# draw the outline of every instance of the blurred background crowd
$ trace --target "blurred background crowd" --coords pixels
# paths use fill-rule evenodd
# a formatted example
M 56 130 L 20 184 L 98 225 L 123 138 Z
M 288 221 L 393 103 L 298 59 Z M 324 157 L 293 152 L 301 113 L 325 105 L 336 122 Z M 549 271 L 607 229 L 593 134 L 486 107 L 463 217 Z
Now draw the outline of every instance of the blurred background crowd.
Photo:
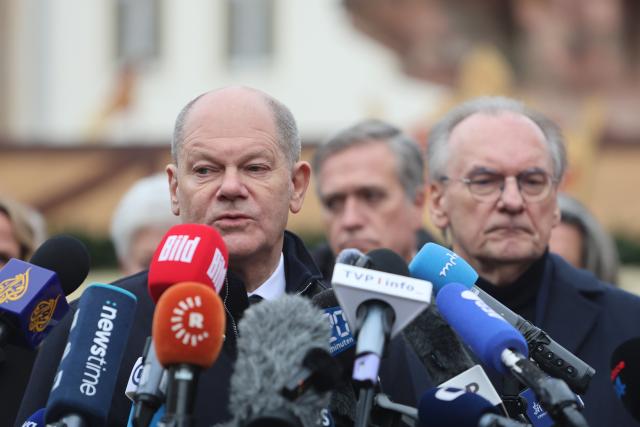
M 177 220 L 170 215 L 166 178 L 156 176 L 170 159 L 169 142 L 177 109 L 193 96 L 211 88 L 240 83 L 262 89 L 286 103 L 297 117 L 303 140 L 303 158 L 312 159 L 316 145 L 340 129 L 363 119 L 375 118 L 394 123 L 425 145 L 431 124 L 453 105 L 477 95 L 507 95 L 521 99 L 560 122 L 567 139 L 570 169 L 563 187 L 564 224 L 558 230 L 556 250 L 603 278 L 640 294 L 640 200 L 637 196 L 640 174 L 640 4 L 635 0 L 388 0 L 189 0 L 115 0 L 106 2 L 79 0 L 51 2 L 0 0 L 0 238 L 11 243 L 0 243 L 2 258 L 26 257 L 46 235 L 67 232 L 82 238 L 90 249 L 94 266 L 88 281 L 109 281 L 144 267 L 163 232 Z M 291 217 L 288 225 L 312 246 L 324 239 L 319 203 L 314 192 L 309 192 L 301 213 Z M 425 212 L 424 227 L 437 235 Z

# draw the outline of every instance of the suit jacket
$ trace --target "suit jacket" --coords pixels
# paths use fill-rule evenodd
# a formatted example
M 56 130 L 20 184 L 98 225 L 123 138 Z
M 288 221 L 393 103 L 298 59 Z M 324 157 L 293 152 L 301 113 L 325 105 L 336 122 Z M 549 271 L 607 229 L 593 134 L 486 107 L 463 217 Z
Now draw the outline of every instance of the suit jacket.
M 634 295 L 602 282 L 589 272 L 574 268 L 557 255 L 548 253 L 542 282 L 537 299 L 535 323 L 557 342 L 597 370 L 586 394 L 582 396 L 585 404 L 584 414 L 591 427 L 603 426 L 612 426 L 621 427 L 638 425 L 618 399 L 610 382 L 610 358 L 616 347 L 625 341 L 640 335 L 640 298 Z

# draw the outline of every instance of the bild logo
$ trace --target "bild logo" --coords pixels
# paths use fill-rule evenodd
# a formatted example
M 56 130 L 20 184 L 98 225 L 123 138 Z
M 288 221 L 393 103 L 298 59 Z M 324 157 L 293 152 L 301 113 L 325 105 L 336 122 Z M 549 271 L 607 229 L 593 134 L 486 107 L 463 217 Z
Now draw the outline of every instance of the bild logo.
M 195 237 L 191 239 L 189 235 L 169 235 L 167 238 L 158 257 L 158 262 L 167 261 L 176 261 L 180 262 L 191 263 L 196 250 L 201 239 L 200 237 Z

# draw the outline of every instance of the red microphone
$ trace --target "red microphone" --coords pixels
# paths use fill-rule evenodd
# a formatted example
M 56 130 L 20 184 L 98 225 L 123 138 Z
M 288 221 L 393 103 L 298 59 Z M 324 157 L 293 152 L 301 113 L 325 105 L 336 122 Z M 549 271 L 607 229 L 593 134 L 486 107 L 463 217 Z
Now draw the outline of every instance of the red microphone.
M 209 368 L 217 358 L 222 346 L 225 328 L 225 313 L 222 301 L 213 289 L 196 282 L 180 282 L 165 291 L 158 301 L 153 318 L 152 333 L 157 359 L 168 371 L 168 384 L 165 415 L 162 420 L 169 425 L 190 425 L 194 423 L 193 412 L 199 375 L 201 370 Z
M 202 224 L 180 224 L 170 228 L 160 243 L 155 252 L 150 265 L 148 276 L 148 290 L 151 297 L 156 303 L 162 294 L 170 287 L 179 282 L 195 282 L 207 285 L 219 292 L 223 285 L 228 265 L 228 253 L 222 237 L 213 227 Z

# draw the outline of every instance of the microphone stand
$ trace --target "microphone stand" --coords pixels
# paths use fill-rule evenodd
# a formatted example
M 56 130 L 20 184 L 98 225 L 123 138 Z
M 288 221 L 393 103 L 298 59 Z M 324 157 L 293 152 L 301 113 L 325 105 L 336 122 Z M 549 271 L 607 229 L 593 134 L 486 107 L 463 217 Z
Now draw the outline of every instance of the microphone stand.
M 189 364 L 179 363 L 168 368 L 169 379 L 166 402 L 166 410 L 165 414 L 158 424 L 158 427 L 193 427 L 195 424 L 193 413 L 195 401 L 195 395 L 197 388 L 200 368 Z

